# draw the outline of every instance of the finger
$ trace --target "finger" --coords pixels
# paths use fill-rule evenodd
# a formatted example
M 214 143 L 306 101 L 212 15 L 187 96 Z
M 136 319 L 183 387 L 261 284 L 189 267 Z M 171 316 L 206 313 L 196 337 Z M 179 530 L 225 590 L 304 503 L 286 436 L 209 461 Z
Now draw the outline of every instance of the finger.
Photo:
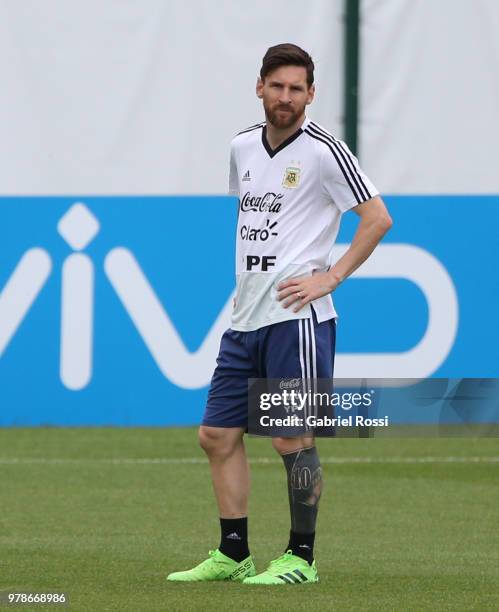
M 278 300 L 281 300 L 289 296 L 300 292 L 300 290 L 299 286 L 292 286 L 294 287 L 289 287 L 279 292 L 278 296 Z
M 295 292 L 287 299 L 283 305 L 286 308 L 292 304 L 296 302 L 299 302 L 305 299 L 305 295 L 301 292 Z
M 300 283 L 300 279 L 296 278 L 291 278 L 281 282 L 277 287 L 278 291 L 279 290 L 295 285 Z
M 297 312 L 307 304 L 312 301 L 311 297 L 307 296 L 307 297 L 302 298 L 297 305 L 293 310 L 293 312 Z

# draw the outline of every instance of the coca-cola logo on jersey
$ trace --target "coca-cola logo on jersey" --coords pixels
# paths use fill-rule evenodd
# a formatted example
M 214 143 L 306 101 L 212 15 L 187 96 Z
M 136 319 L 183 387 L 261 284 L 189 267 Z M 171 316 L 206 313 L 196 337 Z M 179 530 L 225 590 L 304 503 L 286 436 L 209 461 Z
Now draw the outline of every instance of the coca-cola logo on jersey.
M 267 192 L 262 196 L 251 196 L 250 192 L 247 192 L 243 197 L 240 204 L 240 208 L 241 212 L 249 212 L 247 211 L 260 212 L 277 213 L 280 211 L 282 204 L 281 200 L 284 196 L 284 194 L 271 192 Z

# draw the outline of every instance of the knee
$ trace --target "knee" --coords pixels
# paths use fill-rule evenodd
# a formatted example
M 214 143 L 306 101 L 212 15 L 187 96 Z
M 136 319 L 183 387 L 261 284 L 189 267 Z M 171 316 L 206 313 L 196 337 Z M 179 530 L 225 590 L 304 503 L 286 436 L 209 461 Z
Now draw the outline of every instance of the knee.
M 198 437 L 200 446 L 210 458 L 219 458 L 221 459 L 229 457 L 234 451 L 240 441 L 240 438 L 235 438 L 228 429 L 214 427 L 202 426 L 199 428 Z
M 276 437 L 272 439 L 272 444 L 274 449 L 281 455 L 295 452 L 301 449 L 310 447 L 314 445 L 312 438 L 300 437 L 292 438 L 288 438 Z

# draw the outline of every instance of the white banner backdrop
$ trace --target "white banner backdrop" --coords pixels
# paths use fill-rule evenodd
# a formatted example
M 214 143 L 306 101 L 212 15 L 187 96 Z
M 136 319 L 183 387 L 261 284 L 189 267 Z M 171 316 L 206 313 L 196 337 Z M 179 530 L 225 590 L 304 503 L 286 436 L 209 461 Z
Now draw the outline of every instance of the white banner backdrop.
M 499 193 L 499 179 L 497 147 L 499 137 L 499 1 L 493 0 L 362 0 L 361 24 L 360 153 L 365 169 L 384 193 L 411 194 L 474 194 Z
M 338 134 L 341 117 L 342 43 L 341 0 L 314 0 L 305 7 L 299 0 L 213 2 L 209 0 L 105 0 L 1 0 L 0 5 L 0 54 L 2 135 L 0 139 L 0 195 L 225 193 L 227 186 L 229 141 L 237 131 L 264 119 L 260 101 L 255 98 L 254 88 L 262 57 L 268 47 L 281 42 L 294 42 L 307 48 L 316 62 L 317 97 L 310 115 Z

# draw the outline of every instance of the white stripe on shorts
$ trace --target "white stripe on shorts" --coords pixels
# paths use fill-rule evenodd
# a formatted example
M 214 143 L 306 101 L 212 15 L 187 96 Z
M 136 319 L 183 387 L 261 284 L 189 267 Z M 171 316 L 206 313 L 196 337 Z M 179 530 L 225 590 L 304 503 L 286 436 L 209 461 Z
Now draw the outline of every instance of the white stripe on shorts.
M 304 351 L 304 335 L 303 320 L 299 318 L 298 322 L 299 336 L 299 353 L 301 369 L 302 381 L 302 393 L 306 393 L 306 374 L 304 362 L 305 358 Z
M 312 369 L 313 391 L 315 395 L 317 392 L 317 359 L 316 352 L 315 331 L 313 317 L 310 320 L 311 331 L 312 347 Z M 312 400 L 313 412 L 314 416 L 317 417 L 317 408 L 315 400 Z M 316 397 L 314 394 L 314 398 Z

